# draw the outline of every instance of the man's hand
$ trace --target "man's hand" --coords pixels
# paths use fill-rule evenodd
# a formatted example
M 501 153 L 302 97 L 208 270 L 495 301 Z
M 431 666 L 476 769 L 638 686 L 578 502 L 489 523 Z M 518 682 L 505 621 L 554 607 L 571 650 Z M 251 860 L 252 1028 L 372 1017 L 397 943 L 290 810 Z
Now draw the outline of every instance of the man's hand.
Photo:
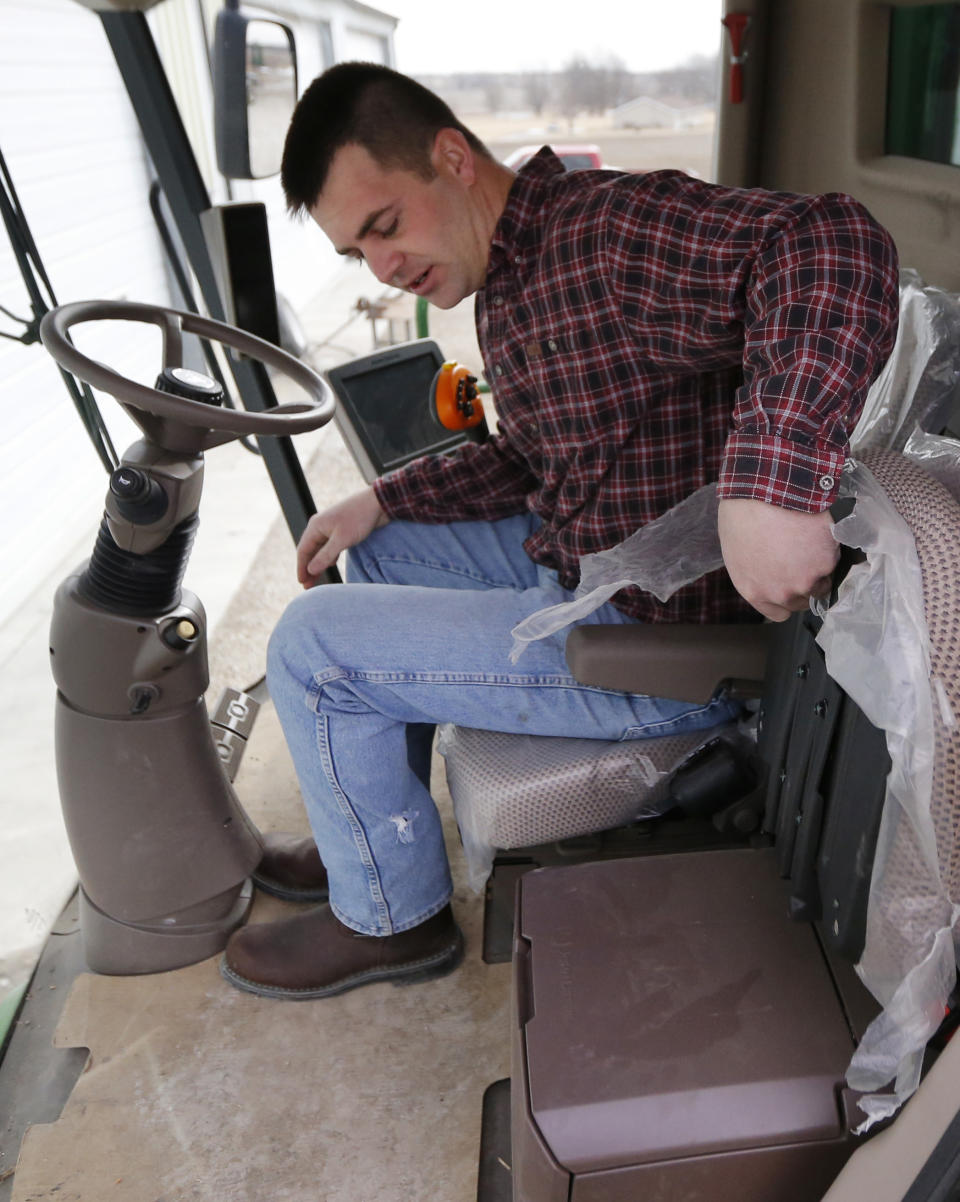
M 811 514 L 793 511 L 752 499 L 726 499 L 719 504 L 719 534 L 724 561 L 735 588 L 761 614 L 775 621 L 784 621 L 795 611 L 806 609 L 811 596 L 823 596 L 829 589 L 831 575 L 839 556 L 839 548 L 831 533 L 832 521 L 828 512 Z
M 372 487 L 368 487 L 323 512 L 311 517 L 298 543 L 297 550 L 297 578 L 305 589 L 314 586 L 323 571 L 335 563 L 341 551 L 362 541 L 375 529 L 388 523 L 389 519 L 380 506 Z

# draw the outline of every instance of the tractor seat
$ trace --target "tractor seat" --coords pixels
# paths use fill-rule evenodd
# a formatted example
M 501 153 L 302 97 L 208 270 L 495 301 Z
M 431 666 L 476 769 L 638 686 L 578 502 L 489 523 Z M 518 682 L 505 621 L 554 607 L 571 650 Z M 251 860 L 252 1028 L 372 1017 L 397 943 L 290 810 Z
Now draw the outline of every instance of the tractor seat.
M 685 797 L 680 778 L 701 793 L 701 781 L 716 796 L 716 808 L 737 802 L 755 781 L 747 762 L 753 757 L 750 741 L 741 736 L 735 722 L 708 730 L 644 739 L 611 741 L 513 734 L 462 727 L 442 727 L 439 744 L 463 842 L 471 884 L 481 889 L 496 852 L 549 844 L 615 828 L 661 812 L 684 799 L 687 813 L 704 808 Z M 704 626 L 583 626 L 572 629 L 566 644 L 567 661 L 576 680 L 603 688 L 642 692 L 703 704 L 722 688 L 733 697 L 757 698 L 761 695 L 772 634 L 768 624 Z M 760 821 L 744 810 L 732 816 L 729 827 L 747 835 Z
M 960 748 L 960 648 L 956 600 L 960 555 L 960 504 L 940 482 L 896 451 L 863 455 L 872 477 L 855 513 L 867 560 L 853 568 L 821 626 L 816 615 L 797 615 L 787 626 L 792 649 L 767 677 L 781 687 L 762 701 L 760 751 L 768 760 L 767 819 L 773 846 L 587 863 L 527 872 L 517 886 L 511 1119 L 514 1198 L 526 1202 L 621 1202 L 638 1197 L 703 1202 L 818 1202 L 858 1141 L 852 1130 L 866 1112 L 873 1120 L 891 1114 L 916 1081 L 926 1042 L 936 1033 L 956 972 L 953 930 L 960 891 L 957 819 Z M 886 1009 L 872 1018 L 851 963 Z M 872 727 L 854 697 L 885 727 Z M 878 1093 L 891 1080 L 896 1095 Z

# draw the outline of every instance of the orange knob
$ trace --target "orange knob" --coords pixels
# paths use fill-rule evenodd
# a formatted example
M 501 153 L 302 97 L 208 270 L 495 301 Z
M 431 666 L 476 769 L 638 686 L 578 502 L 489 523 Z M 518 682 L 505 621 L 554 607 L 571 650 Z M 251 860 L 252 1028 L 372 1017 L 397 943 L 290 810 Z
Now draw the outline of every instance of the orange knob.
M 433 407 L 438 420 L 445 428 L 456 431 L 470 428 L 480 424 L 484 417 L 483 406 L 477 391 L 477 378 L 464 366 L 449 360 L 443 364 L 434 379 L 433 390 Z

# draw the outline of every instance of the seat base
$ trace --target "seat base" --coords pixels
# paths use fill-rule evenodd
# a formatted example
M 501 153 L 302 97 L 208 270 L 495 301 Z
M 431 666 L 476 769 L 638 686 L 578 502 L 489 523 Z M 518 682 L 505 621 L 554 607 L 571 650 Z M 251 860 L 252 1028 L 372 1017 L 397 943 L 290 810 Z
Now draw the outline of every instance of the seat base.
M 820 1198 L 856 1144 L 849 1133 L 854 1099 L 842 1082 L 855 1043 L 815 932 L 811 925 L 790 922 L 773 850 L 730 850 L 599 863 L 530 872 L 519 881 L 514 968 L 512 1155 L 516 1196 L 528 1202 L 625 1202 L 640 1197 L 735 1202 L 812 1202 Z
M 497 852 L 485 887 L 483 959 L 488 964 L 509 962 L 512 956 L 517 881 L 526 873 L 539 868 L 574 866 L 583 863 L 707 850 L 742 849 L 769 845 L 769 838 L 761 834 L 743 834 L 730 825 L 718 827 L 712 819 L 674 814 L 558 841 Z

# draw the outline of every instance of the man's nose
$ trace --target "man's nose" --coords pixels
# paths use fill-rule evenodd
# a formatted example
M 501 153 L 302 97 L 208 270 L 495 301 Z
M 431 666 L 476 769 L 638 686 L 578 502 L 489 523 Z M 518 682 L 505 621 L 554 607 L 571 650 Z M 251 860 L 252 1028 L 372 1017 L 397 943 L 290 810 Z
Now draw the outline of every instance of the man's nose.
M 399 272 L 403 261 L 403 255 L 393 248 L 385 247 L 380 247 L 368 252 L 366 256 L 368 265 L 380 282 L 386 284 L 392 283 Z

